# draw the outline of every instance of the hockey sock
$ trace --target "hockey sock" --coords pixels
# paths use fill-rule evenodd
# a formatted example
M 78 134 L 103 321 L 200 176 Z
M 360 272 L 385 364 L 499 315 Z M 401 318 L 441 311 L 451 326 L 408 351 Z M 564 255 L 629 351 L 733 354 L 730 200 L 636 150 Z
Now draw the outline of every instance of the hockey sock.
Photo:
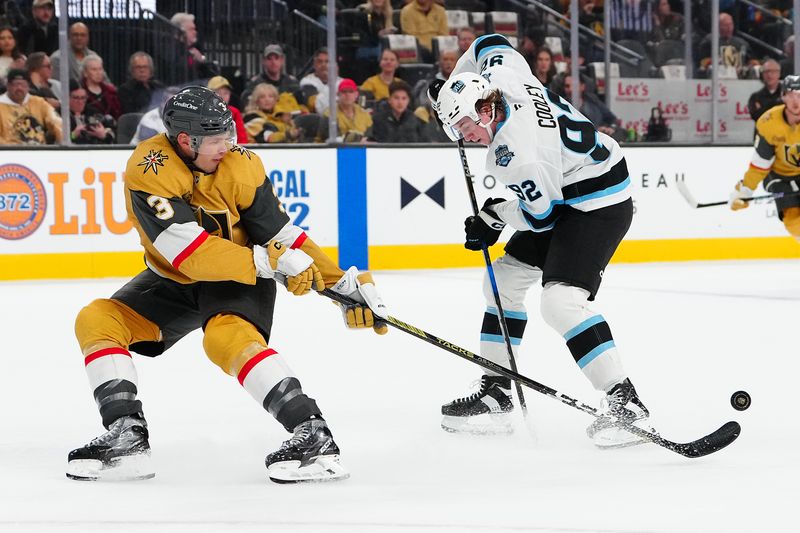
M 261 404 L 287 431 L 292 432 L 296 425 L 314 415 L 322 415 L 315 401 L 303 393 L 299 382 L 283 359 L 275 350 L 268 348 L 253 356 L 242 366 L 237 376 L 238 380 L 249 394 Z
M 508 353 L 501 327 L 497 308 L 489 306 L 485 312 L 481 329 L 480 344 L 481 356 L 504 367 L 509 368 Z M 527 322 L 527 313 L 523 311 L 504 311 L 505 318 L 513 353 L 516 359 Z M 485 375 L 499 375 L 487 370 Z
M 608 324 L 603 317 L 588 307 L 589 292 L 581 288 L 562 283 L 548 283 L 542 293 L 541 306 L 542 316 L 548 324 L 563 336 L 576 363 L 597 390 L 606 391 L 626 377 Z
M 109 347 L 92 351 L 85 356 L 85 365 L 90 384 L 102 418 L 103 424 L 107 429 L 114 420 L 127 415 L 141 415 L 142 405 L 140 401 L 136 399 L 137 391 L 137 374 L 130 353 L 121 347 Z

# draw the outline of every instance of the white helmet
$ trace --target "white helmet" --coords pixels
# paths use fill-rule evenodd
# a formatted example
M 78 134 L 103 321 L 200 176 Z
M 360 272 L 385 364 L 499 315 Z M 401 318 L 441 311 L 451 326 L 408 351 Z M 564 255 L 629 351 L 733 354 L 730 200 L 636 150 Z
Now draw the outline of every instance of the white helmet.
M 483 76 L 470 72 L 464 72 L 449 78 L 440 88 L 437 100 L 432 106 L 441 121 L 445 132 L 451 140 L 456 141 L 462 138 L 461 133 L 453 126 L 466 116 L 480 124 L 490 132 L 490 139 L 492 134 L 488 124 L 482 124 L 475 106 L 479 100 L 488 98 L 491 90 L 487 81 Z

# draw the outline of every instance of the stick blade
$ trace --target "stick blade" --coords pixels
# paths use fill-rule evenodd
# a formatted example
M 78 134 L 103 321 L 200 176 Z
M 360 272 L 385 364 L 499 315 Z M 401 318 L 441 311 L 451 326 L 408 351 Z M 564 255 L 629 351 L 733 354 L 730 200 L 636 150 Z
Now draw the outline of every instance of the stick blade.
M 698 203 L 689 190 L 684 180 L 676 180 L 676 186 L 678 190 L 683 197 L 689 205 L 693 208 L 697 208 L 699 204 Z
M 715 431 L 708 435 L 690 443 L 679 444 L 675 447 L 675 451 L 686 457 L 693 458 L 702 457 L 718 451 L 728 446 L 738 438 L 741 432 L 741 425 L 733 420 L 725 424 Z

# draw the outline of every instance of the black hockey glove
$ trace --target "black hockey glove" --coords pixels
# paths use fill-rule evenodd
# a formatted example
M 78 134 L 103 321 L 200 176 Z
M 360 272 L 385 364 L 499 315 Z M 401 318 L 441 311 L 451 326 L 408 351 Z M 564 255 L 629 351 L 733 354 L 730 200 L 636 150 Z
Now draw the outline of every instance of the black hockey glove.
M 507 201 L 502 198 L 489 198 L 485 202 L 477 216 L 470 216 L 465 219 L 465 234 L 466 232 L 465 248 L 470 250 L 477 251 L 481 250 L 484 246 L 488 247 L 496 243 L 505 225 L 505 224 L 493 210 L 492 206 Z

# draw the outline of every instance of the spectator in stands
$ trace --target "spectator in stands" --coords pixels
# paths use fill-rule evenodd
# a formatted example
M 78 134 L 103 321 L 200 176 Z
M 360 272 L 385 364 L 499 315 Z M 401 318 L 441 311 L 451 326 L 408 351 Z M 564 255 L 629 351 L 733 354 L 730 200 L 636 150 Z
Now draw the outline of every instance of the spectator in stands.
M 457 50 L 445 50 L 440 52 L 438 61 L 439 69 L 433 76 L 419 81 L 415 85 L 412 93 L 415 101 L 420 105 L 424 105 L 427 100 L 427 89 L 429 85 L 434 79 L 447 80 L 455 67 L 459 56 Z
M 378 60 L 380 56 L 381 42 L 381 37 L 395 33 L 399 30 L 393 24 L 393 10 L 390 0 L 368 0 L 367 2 L 358 6 L 367 15 L 364 19 L 364 23 L 363 27 L 359 29 L 360 45 L 356 50 L 356 59 L 366 61 L 374 62 Z
M 171 86 L 161 91 L 156 91 L 156 95 L 160 96 L 158 105 L 143 115 L 129 144 L 135 145 L 142 141 L 162 133 L 166 133 L 166 127 L 163 122 L 162 115 L 164 106 L 170 98 L 179 92 L 180 87 L 175 86 Z
M 110 117 L 105 116 L 87 104 L 87 91 L 75 80 L 70 80 L 70 94 L 69 98 L 70 118 L 70 138 L 74 144 L 113 144 L 115 140 L 114 124 Z
M 794 35 L 790 35 L 784 43 L 783 48 L 786 57 L 780 61 L 781 71 L 781 79 L 785 78 L 785 76 L 794 74 L 794 42 L 795 38 Z
M 50 58 L 43 52 L 34 52 L 28 58 L 26 62 L 26 69 L 28 72 L 31 84 L 30 83 L 29 94 L 44 98 L 56 111 L 60 111 L 61 105 L 59 99 L 61 88 L 60 82 L 51 79 L 52 67 Z
M 112 84 L 105 82 L 106 77 L 102 59 L 98 56 L 89 56 L 83 61 L 81 84 L 87 92 L 88 98 L 87 104 L 92 106 L 100 113 L 104 115 L 108 115 L 116 121 L 121 114 L 121 105 L 119 100 L 117 88 Z
M 69 65 L 69 75 L 70 79 L 80 79 L 82 65 L 86 58 L 93 56 L 99 57 L 98 53 L 88 48 L 89 38 L 89 28 L 83 23 L 78 22 L 71 25 L 68 32 L 70 52 Z M 54 78 L 60 79 L 60 50 L 57 50 L 50 55 L 52 65 Z
M 129 72 L 130 78 L 117 88 L 121 105 L 121 113 L 145 112 L 156 105 L 153 97 L 155 91 L 163 89 L 164 85 L 158 80 L 154 78 L 154 70 L 153 59 L 147 52 L 137 51 L 132 54 L 129 59 Z
M 621 140 L 624 135 L 624 131 L 618 127 L 618 119 L 614 114 L 597 95 L 586 90 L 585 82 L 581 79 L 579 85 L 579 103 L 571 102 L 584 116 L 590 120 L 597 130 L 608 135 L 613 137 L 617 140 Z M 562 96 L 569 101 L 571 101 L 572 89 L 572 76 L 567 73 L 564 74 L 562 88 L 563 86 Z
M 629 39 L 635 39 L 643 42 L 652 31 L 653 17 L 656 11 L 656 4 L 658 0 L 605 0 L 610 2 L 610 20 L 611 36 L 612 40 Z
M 195 15 L 183 12 L 178 12 L 173 15 L 170 20 L 171 24 L 181 31 L 180 41 L 185 50 L 185 54 L 189 75 L 189 79 L 206 79 L 220 74 L 220 66 L 206 57 L 204 53 L 200 50 L 198 43 L 198 33 L 195 22 Z
M 307 102 L 309 109 L 315 109 L 316 113 L 323 114 L 329 107 L 328 71 L 329 61 L 329 56 L 327 48 L 321 48 L 314 53 L 313 60 L 313 72 L 307 75 L 300 80 L 301 89 L 306 86 L 312 87 L 316 92 Z M 341 83 L 342 79 L 337 76 L 337 83 Z
M 370 138 L 378 143 L 419 143 L 428 141 L 425 129 L 425 125 L 409 108 L 411 100 L 411 88 L 406 82 L 399 80 L 391 84 L 389 90 L 388 106 L 376 112 L 373 119 L 373 126 Z
M 267 83 L 262 83 L 255 86 L 249 97 L 243 118 L 249 141 L 253 143 L 276 143 L 297 142 L 302 132 L 291 123 L 286 121 L 283 114 L 291 110 L 278 105 L 279 93 L 275 86 Z
M 721 66 L 730 67 L 735 69 L 738 77 L 744 77 L 745 68 L 750 59 L 748 44 L 745 40 L 734 35 L 734 21 L 730 14 L 722 12 L 719 16 L 719 60 Z M 712 34 L 708 34 L 701 42 L 699 46 L 700 52 L 700 74 L 708 75 L 712 60 L 711 41 Z
M 653 17 L 653 28 L 649 38 L 649 42 L 656 43 L 666 40 L 683 40 L 685 31 L 683 16 L 672 11 L 669 0 L 659 0 L 656 11 Z
M 222 76 L 215 76 L 208 81 L 208 88 L 214 91 L 228 106 L 232 113 L 233 119 L 236 126 L 237 138 L 237 143 L 244 144 L 248 142 L 247 130 L 245 128 L 242 115 L 239 109 L 229 104 L 232 94 L 232 86 L 228 80 Z
M 423 60 L 430 63 L 431 57 L 432 37 L 449 35 L 449 29 L 445 8 L 431 0 L 415 0 L 401 9 L 401 27 L 403 32 L 415 36 L 423 49 Z
M 261 73 L 252 77 L 249 81 L 246 87 L 243 95 L 243 99 L 247 99 L 255 86 L 261 83 L 266 83 L 272 85 L 277 89 L 279 93 L 295 93 L 299 88 L 299 84 L 296 78 L 284 72 L 285 60 L 285 56 L 282 47 L 278 44 L 270 44 L 265 47 L 262 56 L 262 69 Z
M 589 0 L 579 0 L 579 24 L 587 27 L 599 34 L 604 35 L 603 16 L 603 1 Z
M 775 105 L 782 103 L 780 83 L 780 66 L 777 61 L 770 59 L 763 63 L 761 70 L 761 78 L 764 85 L 760 90 L 755 92 L 749 97 L 748 104 L 748 110 L 752 119 L 756 122 L 762 114 Z
M 390 85 L 394 82 L 401 80 L 395 76 L 399 63 L 399 59 L 396 52 L 388 48 L 383 50 L 381 55 L 380 66 L 381 72 L 366 79 L 361 86 L 361 89 L 372 93 L 376 102 L 389 98 L 390 94 Z
M 337 117 L 338 132 L 337 141 L 342 142 L 365 142 L 370 133 L 373 122 L 371 115 L 357 103 L 358 95 L 358 87 L 352 79 L 345 78 L 339 83 L 338 90 Z M 325 110 L 324 116 L 329 116 L 329 110 Z
M 544 46 L 538 49 L 536 56 L 535 68 L 533 73 L 545 87 L 550 88 L 552 81 L 556 74 L 556 68 L 552 52 L 548 47 Z
M 29 90 L 30 81 L 27 72 L 22 69 L 10 69 L 7 74 L 7 92 L 0 96 L 0 144 L 7 145 L 15 145 L 19 144 L 36 145 L 59 143 L 62 137 L 61 126 L 61 119 L 52 107 L 42 98 L 30 95 Z
M 416 108 L 414 113 L 424 124 L 423 131 L 428 142 L 441 143 L 450 143 L 452 142 L 444 131 L 439 122 L 435 112 L 432 108 L 430 101 L 426 98 L 424 104 Z
M 17 46 L 17 42 L 13 31 L 10 26 L 0 26 L 0 84 L 4 84 L 6 73 L 12 68 L 12 64 L 22 56 Z
M 32 18 L 22 25 L 18 30 L 17 39 L 20 50 L 26 54 L 39 51 L 51 54 L 58 49 L 58 28 L 53 0 L 34 0 L 32 4 Z
M 458 53 L 459 57 L 468 50 L 471 44 L 475 41 L 476 37 L 475 31 L 472 28 L 466 27 L 458 30 L 457 34 L 458 44 Z

